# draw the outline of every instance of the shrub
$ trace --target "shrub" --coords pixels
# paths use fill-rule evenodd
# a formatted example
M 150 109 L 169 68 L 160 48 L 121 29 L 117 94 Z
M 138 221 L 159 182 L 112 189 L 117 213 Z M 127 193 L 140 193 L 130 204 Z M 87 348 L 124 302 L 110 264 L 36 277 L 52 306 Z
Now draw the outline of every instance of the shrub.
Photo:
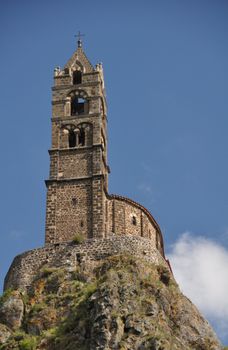
M 97 284 L 95 283 L 91 283 L 87 285 L 83 290 L 85 297 L 88 298 L 97 290 Z
M 49 294 L 49 293 L 56 294 L 58 291 L 60 286 L 66 275 L 66 273 L 64 269 L 56 269 L 55 273 L 54 271 L 50 276 L 49 275 L 46 281 L 45 291 Z
M 12 295 L 13 291 L 12 289 L 9 289 L 5 290 L 5 291 L 1 297 L 0 295 L 0 306 Z
M 56 268 L 52 267 L 44 267 L 41 271 L 41 277 L 47 277 L 49 276 L 57 270 Z
M 35 350 L 37 345 L 37 341 L 36 337 L 32 336 L 31 337 L 27 337 L 19 342 L 19 349 L 22 350 Z
M 31 309 L 30 314 L 31 315 L 35 315 L 39 313 L 41 311 L 46 308 L 46 305 L 43 303 L 36 303 L 38 304 L 34 304 Z
M 19 341 L 25 338 L 26 335 L 25 332 L 21 330 L 16 330 L 18 331 L 14 332 L 13 337 L 14 340 Z
M 49 328 L 48 330 L 44 330 L 42 333 L 42 337 L 52 339 L 50 338 L 54 338 L 55 340 L 57 333 L 57 327 L 52 327 L 54 328 Z
M 170 271 L 165 267 L 161 265 L 159 265 L 157 269 L 160 276 L 160 278 L 161 282 L 162 282 L 166 285 L 168 285 L 170 281 Z
M 83 243 L 85 239 L 84 236 L 78 233 L 79 234 L 75 234 L 72 241 L 74 244 L 79 244 Z

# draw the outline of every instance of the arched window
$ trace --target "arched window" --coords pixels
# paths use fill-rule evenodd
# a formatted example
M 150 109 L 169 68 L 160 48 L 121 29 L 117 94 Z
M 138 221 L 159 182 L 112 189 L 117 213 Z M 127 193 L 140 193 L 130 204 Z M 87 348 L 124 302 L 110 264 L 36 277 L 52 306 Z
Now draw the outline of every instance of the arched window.
M 82 146 L 91 146 L 93 143 L 93 127 L 91 123 L 83 122 L 77 125 L 77 144 L 79 147 Z
M 137 224 L 136 216 L 132 216 L 132 224 L 136 226 Z
M 69 137 L 68 139 L 69 141 L 69 147 L 71 148 L 76 147 L 76 134 L 73 130 L 69 130 L 69 135 L 68 133 Z
M 74 85 L 81 84 L 82 80 L 82 75 L 81 71 L 77 70 L 73 72 L 73 83 Z
M 92 125 L 89 123 L 81 123 L 77 125 L 71 124 L 66 124 L 62 126 L 62 137 L 65 141 L 64 140 L 65 147 L 67 147 L 67 143 L 69 148 L 79 147 L 86 146 L 91 146 L 92 142 Z M 65 138 L 67 135 L 67 139 Z
M 84 128 L 81 128 L 78 136 L 78 146 L 85 146 L 85 132 Z
M 87 98 L 87 94 L 85 91 L 79 90 L 75 90 L 77 91 L 72 91 L 69 96 L 70 96 L 71 100 L 71 114 L 72 116 L 82 114 L 89 114 L 89 102 Z
M 71 107 L 71 115 L 75 115 L 82 114 L 85 112 L 85 105 L 86 101 L 85 99 L 81 97 L 76 96 L 72 98 Z

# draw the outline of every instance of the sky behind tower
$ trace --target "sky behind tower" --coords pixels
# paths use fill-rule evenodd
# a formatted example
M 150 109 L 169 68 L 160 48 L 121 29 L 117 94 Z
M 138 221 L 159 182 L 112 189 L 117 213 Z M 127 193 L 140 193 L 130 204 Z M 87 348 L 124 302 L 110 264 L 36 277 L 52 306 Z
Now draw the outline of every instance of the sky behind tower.
M 228 275 L 228 195 L 227 180 L 228 176 L 227 155 L 228 106 L 227 102 L 228 80 L 228 2 L 224 0 L 157 0 L 126 1 L 30 0 L 2 0 L 0 6 L 0 37 L 1 45 L 0 66 L 1 76 L 0 85 L 1 135 L 0 139 L 1 159 L 1 189 L 0 204 L 1 214 L 0 277 L 2 282 L 14 255 L 44 244 L 45 204 L 46 193 L 44 179 L 48 178 L 49 162 L 47 150 L 50 146 L 51 90 L 54 68 L 65 64 L 76 48 L 76 40 L 74 36 L 79 30 L 84 33 L 83 47 L 92 64 L 103 62 L 108 105 L 109 161 L 111 172 L 109 184 L 110 193 L 122 194 L 139 202 L 149 209 L 159 224 L 163 233 L 166 250 L 181 288 L 210 320 L 222 341 L 228 343 L 228 308 L 226 295 Z M 198 297 L 207 294 L 207 299 Z

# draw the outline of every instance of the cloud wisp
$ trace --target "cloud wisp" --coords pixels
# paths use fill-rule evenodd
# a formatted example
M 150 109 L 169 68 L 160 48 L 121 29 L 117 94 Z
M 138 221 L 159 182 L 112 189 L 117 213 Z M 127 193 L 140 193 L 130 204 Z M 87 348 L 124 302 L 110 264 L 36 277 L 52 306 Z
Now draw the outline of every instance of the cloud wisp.
M 209 320 L 215 327 L 220 338 L 228 339 L 228 300 L 227 296 L 228 286 L 228 250 L 212 240 L 206 238 L 201 236 L 195 236 L 189 233 L 184 233 L 171 248 L 168 256 L 176 279 L 181 289 L 195 304 L 199 309 Z
M 20 239 L 26 235 L 26 233 L 22 230 L 16 229 L 12 229 L 9 234 L 9 237 L 12 239 L 16 239 L 14 240 Z

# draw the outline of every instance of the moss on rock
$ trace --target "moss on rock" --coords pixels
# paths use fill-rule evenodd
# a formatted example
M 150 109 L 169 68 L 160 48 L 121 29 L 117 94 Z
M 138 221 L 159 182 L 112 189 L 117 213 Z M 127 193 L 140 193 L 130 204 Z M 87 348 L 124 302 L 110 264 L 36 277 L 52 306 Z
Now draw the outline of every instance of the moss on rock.
M 87 266 L 77 265 L 75 269 L 69 269 L 65 267 L 47 266 L 38 272 L 28 292 L 24 297 L 25 303 L 25 309 L 23 321 L 16 331 L 11 330 L 8 339 L 1 345 L 0 349 L 16 349 L 75 350 L 115 349 L 130 350 L 155 350 L 159 349 L 166 350 L 223 350 L 212 330 L 192 303 L 182 295 L 168 268 L 153 265 L 147 262 L 128 255 L 117 255 Z

